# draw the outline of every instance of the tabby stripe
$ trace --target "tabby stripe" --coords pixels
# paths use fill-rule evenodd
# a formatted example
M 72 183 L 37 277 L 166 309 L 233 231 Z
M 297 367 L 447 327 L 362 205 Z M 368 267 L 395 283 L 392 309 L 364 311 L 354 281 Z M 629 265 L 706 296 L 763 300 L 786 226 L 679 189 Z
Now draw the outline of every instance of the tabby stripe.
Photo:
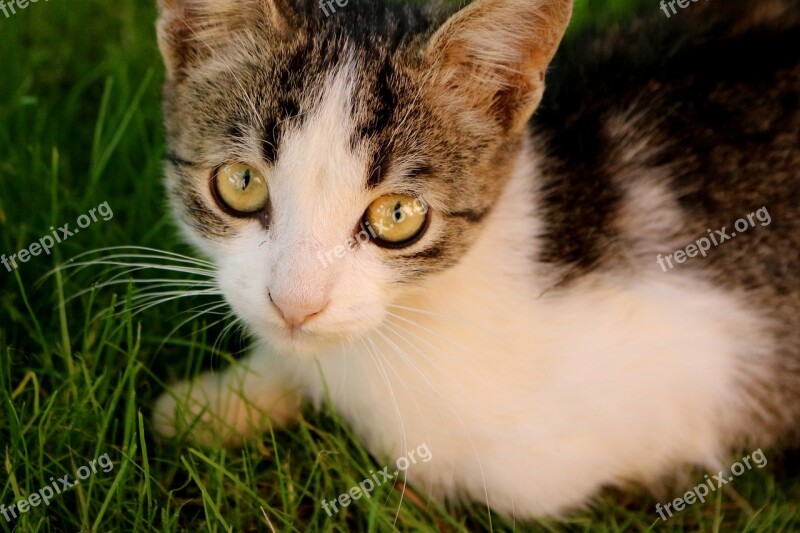
M 179 156 L 172 154 L 167 154 L 166 158 L 167 158 L 168 162 L 178 167 L 191 167 L 196 166 L 196 163 L 191 162 L 179 157 Z
M 482 211 L 469 210 L 446 213 L 443 215 L 449 218 L 459 218 L 467 221 L 472 224 L 476 224 L 481 222 L 490 211 L 490 209 L 486 209 Z

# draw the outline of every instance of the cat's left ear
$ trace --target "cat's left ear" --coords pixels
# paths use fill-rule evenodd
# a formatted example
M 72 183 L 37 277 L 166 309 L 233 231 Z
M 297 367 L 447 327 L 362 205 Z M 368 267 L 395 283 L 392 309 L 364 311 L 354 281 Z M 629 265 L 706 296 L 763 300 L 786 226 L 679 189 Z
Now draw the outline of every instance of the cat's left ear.
M 553 57 L 564 34 L 572 14 L 573 0 L 477 0 L 458 12 L 437 31 L 428 45 L 425 54 L 432 70 L 432 80 L 439 97 L 461 108 L 465 105 L 475 110 L 491 114 L 510 132 L 518 132 L 527 122 L 539 104 L 543 95 L 545 71 Z
M 287 0 L 158 0 L 159 14 L 157 29 L 159 45 L 166 66 L 168 79 L 179 80 L 188 69 L 196 66 L 216 56 L 224 56 L 222 50 L 233 42 L 235 37 L 250 29 L 259 29 L 271 32 L 277 38 L 292 31 L 297 22 L 294 13 L 290 8 Z

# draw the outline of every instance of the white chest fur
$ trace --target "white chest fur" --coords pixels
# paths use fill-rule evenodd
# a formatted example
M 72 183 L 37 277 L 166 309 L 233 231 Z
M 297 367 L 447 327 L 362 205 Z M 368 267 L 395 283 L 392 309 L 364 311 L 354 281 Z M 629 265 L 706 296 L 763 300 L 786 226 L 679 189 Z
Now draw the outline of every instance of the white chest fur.
M 656 266 L 633 277 L 596 276 L 567 291 L 548 293 L 532 259 L 537 225 L 529 183 L 532 167 L 522 162 L 477 244 L 462 263 L 391 307 L 387 324 L 363 340 L 318 357 L 333 405 L 348 420 L 376 455 L 390 460 L 425 442 L 435 459 L 408 469 L 409 479 L 436 496 L 463 496 L 486 501 L 497 510 L 520 517 L 558 513 L 585 500 L 602 485 L 634 479 L 646 482 L 683 463 L 716 464 L 729 440 L 745 399 L 737 382 L 752 360 L 765 353 L 758 316 L 745 310 L 737 299 L 684 276 L 665 276 Z M 317 402 L 324 401 L 324 387 L 316 364 L 298 363 L 295 372 L 307 393 Z

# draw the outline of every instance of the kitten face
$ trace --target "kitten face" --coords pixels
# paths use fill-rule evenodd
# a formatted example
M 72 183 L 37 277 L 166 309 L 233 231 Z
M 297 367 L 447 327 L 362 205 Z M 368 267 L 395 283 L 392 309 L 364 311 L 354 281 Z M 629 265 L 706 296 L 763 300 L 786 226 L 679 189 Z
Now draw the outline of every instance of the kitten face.
M 405 20 L 418 22 L 418 28 L 387 27 L 386 33 L 364 38 L 367 27 L 347 28 L 342 17 L 325 19 L 314 11 L 264 0 L 218 4 L 189 0 L 161 4 L 160 41 L 168 69 L 165 110 L 170 155 L 168 185 L 175 209 L 189 237 L 219 265 L 219 283 L 233 309 L 261 336 L 285 352 L 312 353 L 323 345 L 359 337 L 381 324 L 389 304 L 407 290 L 457 263 L 470 246 L 503 185 L 519 145 L 523 124 L 541 96 L 541 64 L 521 89 L 519 71 L 512 80 L 500 79 L 492 70 L 476 71 L 478 57 L 464 67 L 465 52 L 476 53 L 450 34 L 452 24 L 462 25 L 460 35 L 493 22 L 480 9 L 465 9 L 440 30 L 419 8 L 406 8 Z M 373 202 L 388 195 L 403 195 L 425 208 L 405 215 L 426 218 L 418 238 L 404 246 L 386 247 L 363 230 L 364 214 Z M 248 217 L 236 216 L 220 202 L 213 183 L 221 166 L 242 163 L 266 183 L 270 196 L 264 208 Z M 351 7 L 388 21 L 397 16 L 398 7 L 354 3 Z M 487 77 L 479 85 L 459 77 L 463 72 Z

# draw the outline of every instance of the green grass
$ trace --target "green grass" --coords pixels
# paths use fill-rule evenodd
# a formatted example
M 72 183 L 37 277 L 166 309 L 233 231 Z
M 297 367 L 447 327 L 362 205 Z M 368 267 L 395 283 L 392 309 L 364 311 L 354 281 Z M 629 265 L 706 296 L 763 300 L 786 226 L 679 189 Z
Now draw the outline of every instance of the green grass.
M 655 500 L 641 493 L 605 493 L 593 508 L 561 523 L 514 524 L 490 515 L 480 506 L 454 511 L 420 507 L 388 485 L 329 519 L 319 506 L 322 498 L 332 499 L 366 477 L 371 468 L 381 468 L 331 412 L 310 413 L 291 432 L 265 433 L 262 440 L 237 451 L 201 451 L 176 442 L 165 446 L 155 441 L 149 418 L 152 404 L 166 383 L 233 360 L 246 343 L 233 336 L 220 352 L 213 349 L 222 325 L 212 326 L 213 319 L 196 318 L 169 336 L 196 303 L 170 302 L 137 316 L 131 309 L 131 289 L 123 284 L 58 304 L 98 281 L 96 270 L 52 276 L 37 285 L 36 281 L 61 262 L 83 252 L 105 246 L 138 245 L 186 253 L 168 216 L 160 180 L 164 152 L 159 106 L 162 72 L 155 42 L 153 2 L 128 0 L 71 2 L 55 0 L 33 4 L 10 20 L 0 16 L 0 253 L 11 254 L 50 233 L 49 227 L 64 225 L 107 200 L 115 218 L 92 225 L 55 248 L 52 256 L 35 257 L 12 274 L 0 267 L 0 504 L 8 506 L 45 486 L 108 452 L 115 465 L 110 472 L 99 471 L 75 488 L 25 513 L 16 524 L 17 531 L 270 531 L 432 531 L 531 530 L 615 531 L 665 529 L 769 531 L 800 528 L 799 485 L 776 460 L 767 469 L 749 472 L 713 500 L 693 506 L 663 525 L 653 511 Z M 628 1 L 590 9 L 586 0 L 578 5 L 576 20 L 612 21 L 629 9 Z M 13 527 L 0 516 L 1 530 Z M 119 314 L 105 312 L 117 302 Z

